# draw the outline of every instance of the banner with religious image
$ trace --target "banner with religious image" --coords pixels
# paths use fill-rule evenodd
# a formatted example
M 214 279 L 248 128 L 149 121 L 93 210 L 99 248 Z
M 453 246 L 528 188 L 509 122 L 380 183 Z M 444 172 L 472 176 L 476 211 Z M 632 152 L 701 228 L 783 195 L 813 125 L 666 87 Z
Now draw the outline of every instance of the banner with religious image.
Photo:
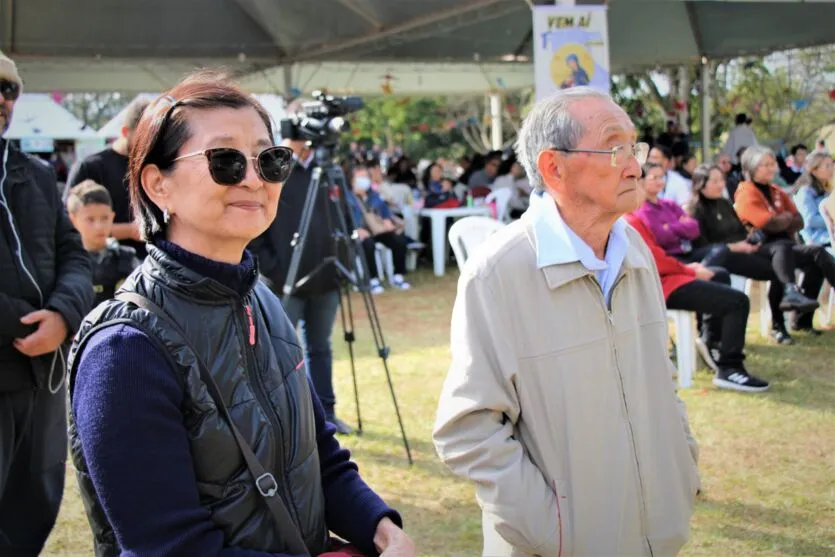
M 536 95 L 537 100 L 546 97 L 561 89 L 583 85 L 592 87 L 608 94 L 610 89 L 607 13 L 605 5 L 581 6 L 556 6 L 540 5 L 533 8 L 533 46 Z

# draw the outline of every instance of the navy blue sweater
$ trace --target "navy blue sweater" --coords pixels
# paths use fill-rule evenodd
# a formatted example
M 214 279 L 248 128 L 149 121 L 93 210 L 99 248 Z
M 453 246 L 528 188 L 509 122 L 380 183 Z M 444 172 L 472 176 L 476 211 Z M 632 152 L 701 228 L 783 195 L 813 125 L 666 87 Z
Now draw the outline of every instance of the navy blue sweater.
M 74 388 L 72 408 L 84 454 L 95 489 L 122 548 L 122 556 L 278 557 L 274 554 L 225 546 L 223 533 L 211 520 L 209 511 L 200 504 L 187 432 L 180 409 L 184 394 L 166 358 L 151 340 L 136 328 L 121 324 L 96 332 L 81 356 Z M 335 428 L 327 421 L 319 398 L 314 396 L 314 412 L 325 502 L 326 522 L 330 530 L 369 555 L 376 555 L 373 539 L 377 523 L 386 516 L 401 526 L 400 516 L 386 505 L 362 480 L 348 450 L 341 448 L 335 437 Z M 224 264 L 197 256 L 165 241 L 156 244 L 185 266 L 243 293 L 251 280 L 254 260 L 247 251 L 240 265 Z

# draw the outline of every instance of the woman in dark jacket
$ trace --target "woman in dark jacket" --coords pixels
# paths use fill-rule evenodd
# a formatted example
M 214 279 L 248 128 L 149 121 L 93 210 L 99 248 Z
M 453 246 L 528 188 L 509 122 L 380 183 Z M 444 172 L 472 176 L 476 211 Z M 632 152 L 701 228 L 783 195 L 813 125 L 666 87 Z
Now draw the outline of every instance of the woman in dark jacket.
M 279 301 L 258 278 L 258 266 L 245 246 L 267 228 L 276 214 L 279 193 L 292 165 L 292 151 L 274 145 L 269 116 L 255 99 L 215 74 L 196 74 L 175 87 L 147 108 L 136 130 L 130 155 L 130 191 L 136 217 L 149 244 L 146 262 L 131 275 L 115 299 L 102 304 L 85 319 L 74 342 L 70 359 L 70 446 L 98 555 L 263 557 L 283 555 L 332 555 L 337 546 L 328 537 L 329 530 L 353 544 L 363 555 L 413 556 L 413 544 L 400 528 L 401 519 L 363 482 L 347 451 L 340 447 L 304 369 L 303 353 Z
M 725 186 L 724 173 L 716 166 L 701 165 L 693 173 L 693 196 L 686 208 L 687 212 L 699 222 L 700 235 L 694 242 L 694 248 L 707 253 L 703 264 L 723 267 L 733 274 L 761 281 L 770 281 L 768 297 L 772 316 L 772 328 L 771 335 L 779 344 L 794 344 L 786 328 L 783 312 L 794 309 L 805 311 L 814 310 L 818 304 L 802 295 L 794 283 L 785 286 L 779 279 L 774 267 L 782 263 L 779 257 L 772 257 L 770 253 L 760 249 L 761 238 L 749 232 L 738 217 L 731 203 L 723 197 Z

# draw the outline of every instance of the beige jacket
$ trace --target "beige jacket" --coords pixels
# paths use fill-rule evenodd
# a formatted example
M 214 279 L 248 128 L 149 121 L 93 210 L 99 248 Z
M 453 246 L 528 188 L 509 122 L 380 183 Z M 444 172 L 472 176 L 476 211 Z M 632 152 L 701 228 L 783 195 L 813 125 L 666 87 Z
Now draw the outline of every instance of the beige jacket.
M 536 269 L 532 226 L 527 215 L 499 232 L 467 263 L 459 283 L 451 327 L 452 364 L 441 395 L 434 435 L 438 455 L 454 472 L 475 482 L 483 517 L 484 557 L 674 556 L 687 541 L 698 479 L 696 464 L 698 449 L 690 433 L 686 413 L 674 390 L 674 370 L 667 353 L 667 321 L 658 272 L 647 247 L 635 230 L 628 228 L 630 246 L 607 307 L 595 276 L 578 262 Z

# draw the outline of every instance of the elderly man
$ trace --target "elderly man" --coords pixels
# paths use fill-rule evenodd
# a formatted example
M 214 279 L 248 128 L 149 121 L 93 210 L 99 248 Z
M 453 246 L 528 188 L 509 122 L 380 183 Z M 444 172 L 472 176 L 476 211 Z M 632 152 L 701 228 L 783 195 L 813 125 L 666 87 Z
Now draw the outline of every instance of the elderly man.
M 567 89 L 537 104 L 526 118 L 516 151 L 537 191 L 525 216 L 494 235 L 468 262 L 461 277 L 452 320 L 452 364 L 441 395 L 434 435 L 439 456 L 454 472 L 475 481 L 482 512 L 485 557 L 600 555 L 674 556 L 688 539 L 688 525 L 699 481 L 696 466 L 697 451 L 682 404 L 674 392 L 674 369 L 668 358 L 666 314 L 658 274 L 646 244 L 620 217 L 638 206 L 637 182 L 648 146 L 635 143 L 635 130 L 628 116 L 609 97 L 585 86 Z

